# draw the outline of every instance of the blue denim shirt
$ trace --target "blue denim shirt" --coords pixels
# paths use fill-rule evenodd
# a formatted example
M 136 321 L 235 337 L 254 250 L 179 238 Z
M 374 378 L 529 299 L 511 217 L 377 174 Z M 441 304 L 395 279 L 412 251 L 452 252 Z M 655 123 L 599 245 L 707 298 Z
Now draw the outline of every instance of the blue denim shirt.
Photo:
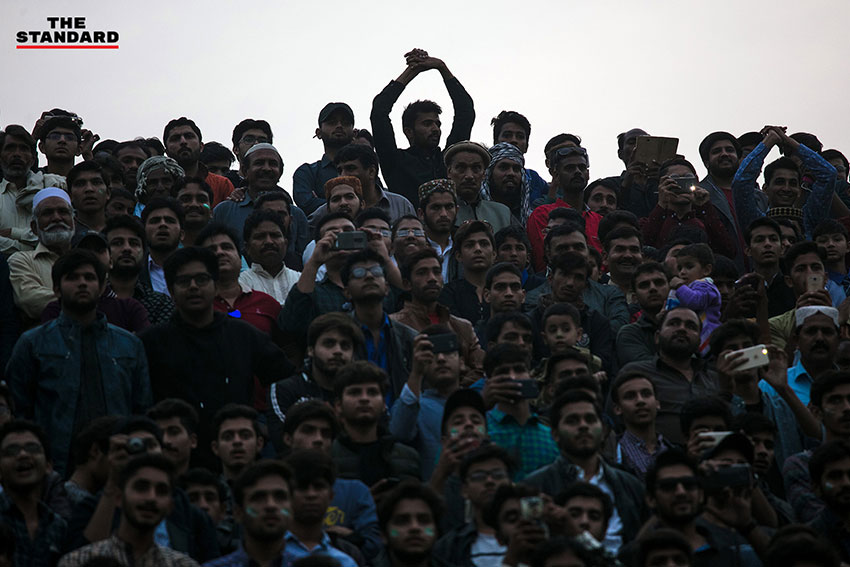
M 17 416 L 35 421 L 43 427 L 51 441 L 51 458 L 55 470 L 64 476 L 69 455 L 81 380 L 82 326 L 63 312 L 58 318 L 24 333 L 16 344 L 7 368 L 6 378 L 15 401 Z M 96 325 L 96 342 L 107 414 L 124 416 L 143 413 L 153 403 L 145 351 L 142 343 L 134 334 L 107 323 L 104 315 L 98 314 Z

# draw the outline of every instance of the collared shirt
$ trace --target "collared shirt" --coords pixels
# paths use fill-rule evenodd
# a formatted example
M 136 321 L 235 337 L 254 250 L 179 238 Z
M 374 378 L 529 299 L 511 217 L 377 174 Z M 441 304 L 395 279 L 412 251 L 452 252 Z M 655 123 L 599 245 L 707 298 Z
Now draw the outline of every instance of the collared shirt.
M 12 288 L 15 303 L 29 319 L 38 321 L 44 308 L 56 297 L 53 290 L 52 277 L 52 266 L 60 256 L 48 248 L 40 241 L 34 250 L 17 252 L 8 258 Z
M 405 383 L 398 399 L 392 404 L 390 412 L 390 433 L 401 441 L 415 448 L 420 455 L 421 459 L 422 478 L 430 478 L 438 459 L 442 446 L 441 422 L 446 400 L 433 389 L 425 389 L 418 398 Z
M 519 465 L 514 477 L 514 481 L 520 481 L 530 473 L 544 466 L 551 464 L 560 454 L 557 446 L 552 438 L 550 427 L 544 424 L 536 414 L 532 413 L 524 425 L 520 425 L 513 416 L 509 415 L 496 407 L 487 413 L 488 433 L 491 441 L 508 451 Z
M 444 248 L 437 243 L 426 236 L 428 243 L 436 250 L 438 255 L 439 255 L 442 268 L 442 275 L 444 283 L 448 283 L 450 281 L 449 274 L 449 267 L 453 250 L 453 241 L 450 236 L 447 246 Z
M 380 330 L 376 341 L 373 332 L 369 327 L 358 320 L 355 315 L 355 320 L 359 324 L 364 336 L 367 356 L 368 360 L 388 372 L 390 371 L 388 367 L 387 346 L 388 336 L 391 330 L 388 315 L 384 312 Z
M 237 549 L 232 553 L 205 563 L 202 567 L 257 567 L 258 563 L 253 560 L 245 551 L 241 541 Z M 271 567 L 289 567 L 291 563 L 283 554 L 271 562 Z
M 291 532 L 287 532 L 285 536 L 285 541 L 286 545 L 284 553 L 284 557 L 287 562 L 292 562 L 306 556 L 320 554 L 328 555 L 339 562 L 341 567 L 358 567 L 353 558 L 333 546 L 327 532 L 323 533 L 322 541 L 316 547 L 309 549 Z
M 320 160 L 312 163 L 304 163 L 296 169 L 293 175 L 293 195 L 296 204 L 308 215 L 314 212 L 322 205 L 326 203 L 324 186 L 326 182 L 338 176 L 338 172 L 331 159 L 325 153 Z
M 650 453 L 644 440 L 638 437 L 631 432 L 626 430 L 618 441 L 616 459 L 617 463 L 624 465 L 629 471 L 634 473 L 639 479 L 643 481 L 647 471 L 654 461 L 658 454 L 673 446 L 665 440 L 661 434 L 657 434 L 656 447 L 654 452 Z
M 198 563 L 187 555 L 165 547 L 161 547 L 155 544 L 139 558 L 135 556 L 129 544 L 119 539 L 116 534 L 107 539 L 90 544 L 65 555 L 59 562 L 59 567 L 80 567 L 84 565 L 91 559 L 97 557 L 108 557 L 116 559 L 123 565 L 132 565 L 136 567 L 198 567 Z
M 66 185 L 64 177 L 54 174 L 45 174 L 41 172 L 27 172 L 26 187 L 13 189 L 13 184 L 0 176 L 0 227 L 12 229 L 10 237 L 0 237 L 0 253 L 7 255 L 23 250 L 33 250 L 38 242 L 37 236 L 32 232 L 30 224 L 32 217 L 32 200 L 36 193 L 43 188 L 52 186 L 64 189 Z
M 11 528 L 15 541 L 14 565 L 24 567 L 52 567 L 60 556 L 67 534 L 67 523 L 42 502 L 37 504 L 38 518 L 38 527 L 34 538 L 30 538 L 25 519 L 22 513 L 6 493 L 0 493 L 0 524 L 4 524 Z
M 213 309 L 227 314 L 234 318 L 243 320 L 265 333 L 269 334 L 276 325 L 277 319 L 281 309 L 280 304 L 272 297 L 266 293 L 250 290 L 243 291 L 231 306 L 220 296 L 216 294 L 213 304 Z
M 810 392 L 813 380 L 804 367 L 802 361 L 798 360 L 793 366 L 788 368 L 787 373 L 787 380 L 789 385 L 803 405 L 808 406 L 810 399 Z M 760 389 L 773 398 L 778 398 L 779 394 L 766 381 L 762 380 L 759 384 Z
M 285 266 L 274 276 L 265 270 L 258 262 L 254 262 L 248 270 L 242 272 L 239 277 L 239 282 L 243 289 L 250 289 L 263 292 L 275 298 L 281 306 L 283 306 L 290 291 L 297 282 L 300 277 L 300 273 Z
M 151 286 L 154 291 L 164 294 L 170 297 L 170 293 L 167 286 L 164 273 L 164 268 L 155 262 L 149 254 L 148 259 L 148 268 L 150 275 Z

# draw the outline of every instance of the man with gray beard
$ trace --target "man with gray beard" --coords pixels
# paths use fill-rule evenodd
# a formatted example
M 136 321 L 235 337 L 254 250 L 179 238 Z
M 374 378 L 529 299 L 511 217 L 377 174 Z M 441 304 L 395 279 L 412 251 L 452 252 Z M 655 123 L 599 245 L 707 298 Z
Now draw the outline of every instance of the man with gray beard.
M 9 259 L 10 279 L 12 286 L 15 305 L 22 311 L 24 328 L 32 327 L 39 322 L 41 314 L 47 304 L 55 298 L 51 273 L 52 266 L 57 259 L 71 248 L 71 241 L 75 230 L 74 213 L 68 192 L 55 187 L 49 187 L 39 191 L 33 198 L 33 215 L 30 227 L 39 239 L 35 250 L 15 252 Z

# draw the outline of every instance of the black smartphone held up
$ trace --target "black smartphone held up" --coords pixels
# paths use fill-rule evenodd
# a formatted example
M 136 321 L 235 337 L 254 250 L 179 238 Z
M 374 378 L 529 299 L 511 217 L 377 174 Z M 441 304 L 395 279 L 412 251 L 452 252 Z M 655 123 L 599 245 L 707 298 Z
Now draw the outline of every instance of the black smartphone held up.
M 457 335 L 453 333 L 445 333 L 443 334 L 432 335 L 428 336 L 428 340 L 432 345 L 432 350 L 435 354 L 439 353 L 454 352 L 459 351 L 459 345 Z
M 367 248 L 368 242 L 368 235 L 362 231 L 350 231 L 346 232 L 341 232 L 337 234 L 334 248 L 337 250 L 362 250 Z
M 520 386 L 520 394 L 522 398 L 529 399 L 535 399 L 539 397 L 540 393 L 538 382 L 532 379 L 515 380 Z
M 695 191 L 699 179 L 693 176 L 677 176 L 672 178 L 677 182 L 677 187 L 673 189 L 673 192 L 677 194 L 689 194 Z
M 726 488 L 738 488 L 751 486 L 752 482 L 752 473 L 749 464 L 735 464 L 718 468 L 708 475 L 705 479 L 704 483 L 705 489 L 712 492 L 716 492 Z

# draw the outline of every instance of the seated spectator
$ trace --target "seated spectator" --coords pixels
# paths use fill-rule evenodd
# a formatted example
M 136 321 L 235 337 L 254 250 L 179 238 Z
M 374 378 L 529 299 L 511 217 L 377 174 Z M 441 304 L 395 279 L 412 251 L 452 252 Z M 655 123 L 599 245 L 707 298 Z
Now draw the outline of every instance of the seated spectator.
M 587 363 L 585 368 L 585 372 L 595 374 L 600 371 L 602 364 L 600 358 L 591 353 L 587 347 L 577 345 L 581 339 L 587 340 L 582 327 L 581 313 L 572 303 L 554 303 L 545 310 L 541 322 L 541 333 L 546 347 L 552 356 L 566 353 L 574 349 L 582 353 Z M 601 381 L 607 381 L 607 375 L 602 370 L 599 376 Z
M 170 290 L 164 275 L 164 266 L 166 261 L 180 246 L 183 234 L 184 213 L 181 206 L 173 199 L 169 197 L 158 197 L 150 200 L 141 215 L 141 220 L 145 230 L 148 258 L 144 266 L 141 277 L 144 282 L 150 284 L 155 291 L 166 294 L 170 296 Z
M 794 307 L 794 293 L 788 284 L 780 262 L 781 240 L 782 235 L 780 226 L 772 218 L 760 218 L 753 221 L 747 228 L 744 234 L 745 253 L 749 258 L 753 271 L 764 279 L 767 299 L 768 317 L 775 317 Z
M 521 227 L 509 226 L 498 231 L 494 234 L 496 253 L 495 263 L 511 262 L 520 270 L 523 290 L 529 291 L 544 283 L 545 278 L 532 272 L 531 258 L 531 245 L 525 232 Z
M 510 143 L 517 147 L 523 155 L 527 153 L 530 137 L 531 126 L 527 118 L 518 112 L 503 110 L 489 122 L 493 128 L 493 143 L 506 142 Z M 525 167 L 524 182 L 529 188 L 528 194 L 529 202 L 533 202 L 544 195 L 548 188 L 548 184 L 537 172 Z
M 589 482 L 577 481 L 567 486 L 555 499 L 555 504 L 563 509 L 566 513 L 565 521 L 567 534 L 572 537 L 578 537 L 585 533 L 591 535 L 596 542 L 604 542 L 608 528 L 614 512 L 614 506 L 610 496 L 601 488 Z
M 642 250 L 643 245 L 640 233 L 635 229 L 629 226 L 614 229 L 605 235 L 603 242 L 603 263 L 608 267 L 609 273 L 608 285 L 615 285 L 624 295 L 631 311 L 636 311 L 635 305 L 637 301 L 633 295 L 631 282 L 636 269 L 643 260 Z
M 443 511 L 441 499 L 429 488 L 414 481 L 408 481 L 399 485 L 382 500 L 379 512 L 379 523 L 385 546 L 382 556 L 387 566 L 394 567 L 402 567 L 412 565 L 438 565 L 435 545 L 439 537 L 439 522 Z
M 488 351 L 498 344 L 511 343 L 521 348 L 526 353 L 530 366 L 533 352 L 533 325 L 529 316 L 518 311 L 510 311 L 497 315 L 488 321 L 485 330 L 485 339 Z
M 491 156 L 484 144 L 468 141 L 462 141 L 449 146 L 443 153 L 443 158 L 446 165 L 448 178 L 453 182 L 458 194 L 458 212 L 454 224 L 459 227 L 463 222 L 481 219 L 487 219 L 498 230 L 511 225 L 511 210 L 500 201 L 492 200 L 490 194 L 483 195 L 482 185 L 491 162 Z
M 263 292 L 275 298 L 282 307 L 285 303 L 287 296 L 300 277 L 300 273 L 287 267 L 284 260 L 288 246 L 285 226 L 278 214 L 267 210 L 256 210 L 246 220 L 243 235 L 246 256 L 251 260 L 251 269 L 242 271 L 239 275 L 239 283 L 242 287 Z
M 235 190 L 232 184 L 227 178 L 209 172 L 206 167 L 200 160 L 201 152 L 203 148 L 201 131 L 194 121 L 185 117 L 169 120 L 164 128 L 163 135 L 163 142 L 166 154 L 178 162 L 187 177 L 195 177 L 203 179 L 212 189 L 215 197 L 212 206 L 214 207 L 227 198 Z
M 702 322 L 701 329 L 699 353 L 706 357 L 708 352 L 709 338 L 714 329 L 720 324 L 720 295 L 709 276 L 712 272 L 714 257 L 712 252 L 708 245 L 699 243 L 683 247 L 676 255 L 678 266 L 677 275 L 670 280 L 670 288 L 675 290 L 676 300 L 684 307 L 694 310 Z
M 183 236 L 180 242 L 185 246 L 195 245 L 199 233 L 210 223 L 212 215 L 212 204 L 214 200 L 213 192 L 209 185 L 202 179 L 189 177 L 181 180 L 172 188 L 172 193 L 184 211 Z
M 520 311 L 522 307 L 526 294 L 522 286 L 522 275 L 515 265 L 509 262 L 500 262 L 492 266 L 486 273 L 482 297 L 484 304 L 483 317 L 475 327 L 479 335 L 484 335 L 490 319 L 502 313 Z
M 395 262 L 398 266 L 403 266 L 408 256 L 420 248 L 430 246 L 426 238 L 425 226 L 420 218 L 414 215 L 404 215 L 393 224 L 391 233 L 392 255 Z M 442 256 L 441 261 L 442 266 Z
M 682 406 L 679 418 L 681 431 L 686 440 L 685 446 L 688 454 L 696 463 L 705 452 L 711 449 L 717 444 L 717 440 L 710 435 L 705 434 L 730 431 L 732 417 L 730 405 L 716 395 L 688 399 Z
M 618 188 L 616 184 L 605 179 L 598 179 L 588 185 L 584 192 L 584 199 L 587 205 L 590 210 L 604 216 L 618 208 L 618 199 L 617 192 Z
M 650 359 L 656 355 L 655 333 L 658 329 L 658 318 L 665 305 L 669 291 L 668 277 L 661 264 L 652 261 L 640 264 L 635 270 L 631 279 L 631 288 L 640 310 L 637 320 L 621 327 L 616 336 L 617 357 L 620 364 Z
M 163 454 L 172 461 L 175 467 L 175 475 L 182 476 L 188 471 L 193 450 L 197 448 L 198 442 L 198 413 L 194 408 L 184 401 L 179 399 L 166 399 L 160 401 L 147 411 L 147 416 L 156 422 L 163 434 Z
M 221 479 L 208 469 L 202 468 L 193 468 L 179 478 L 179 486 L 186 494 L 190 502 L 209 516 L 215 526 L 217 539 L 220 550 L 224 553 L 231 553 L 238 547 L 241 533 L 239 526 L 232 517 L 232 511 L 228 514 L 227 503 L 230 497 L 228 487 Z
M 258 459 L 265 443 L 265 438 L 262 434 L 257 411 L 245 405 L 229 404 L 220 409 L 213 417 L 212 426 L 213 439 L 211 443 L 211 450 L 221 464 L 222 478 L 229 487 L 244 470 Z M 232 508 L 229 497 L 225 504 L 228 511 Z
M 109 469 L 108 455 L 109 451 L 109 440 L 120 418 L 116 416 L 103 416 L 93 420 L 77 433 L 72 442 L 73 473 L 64 485 L 71 507 L 75 506 L 87 497 L 92 497 L 103 488 L 107 480 Z
M 516 226 L 525 226 L 528 217 L 532 210 L 530 192 L 525 173 L 525 161 L 521 151 L 513 144 L 506 142 L 498 142 L 488 150 L 492 158 L 484 173 L 484 178 L 481 188 L 482 196 L 508 208 L 510 212 L 510 224 Z M 507 224 L 494 224 L 494 232 L 503 229 Z
M 453 315 L 467 320 L 474 325 L 482 318 L 482 308 L 483 292 L 487 272 L 492 265 L 495 257 L 495 244 L 492 231 L 485 221 L 471 221 L 462 225 L 454 234 L 453 249 L 455 258 L 463 269 L 463 278 L 450 281 L 445 285 L 439 297 L 439 302 L 447 307 Z
M 67 181 L 68 189 L 75 212 L 75 229 L 76 233 L 91 231 L 101 232 L 104 228 L 106 221 L 105 207 L 110 195 L 110 189 L 101 167 L 95 161 L 84 161 L 71 168 L 67 175 Z
M 651 567 L 661 565 L 675 565 L 679 567 L 693 567 L 693 552 L 687 539 L 680 532 L 666 528 L 658 528 L 642 536 L 638 540 L 637 558 L 636 567 Z
M 486 523 L 494 528 L 498 543 L 506 547 L 505 554 L 502 559 L 502 564 L 517 567 L 521 565 L 530 565 L 536 549 L 548 539 L 547 530 L 547 525 L 535 519 L 524 519 L 521 514 L 521 499 L 529 497 L 539 497 L 539 489 L 522 483 L 512 483 L 500 486 L 495 493 L 491 504 L 485 512 L 484 519 Z

